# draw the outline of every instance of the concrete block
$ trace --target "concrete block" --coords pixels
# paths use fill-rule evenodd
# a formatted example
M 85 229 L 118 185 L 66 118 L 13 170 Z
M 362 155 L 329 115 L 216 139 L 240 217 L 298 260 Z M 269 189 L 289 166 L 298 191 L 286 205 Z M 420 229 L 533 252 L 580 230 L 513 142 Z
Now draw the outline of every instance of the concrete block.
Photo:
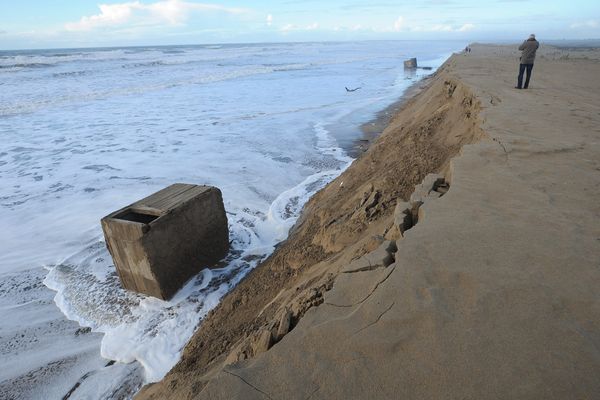
M 407 69 L 416 69 L 417 67 L 417 59 L 415 58 L 411 58 L 409 59 L 404 61 L 404 68 Z
M 220 190 L 214 187 L 185 184 L 174 184 L 156 193 L 106 216 L 101 221 L 108 249 L 111 254 L 123 288 L 166 300 L 170 298 L 193 276 L 206 267 L 212 267 L 227 254 L 229 247 L 227 219 Z

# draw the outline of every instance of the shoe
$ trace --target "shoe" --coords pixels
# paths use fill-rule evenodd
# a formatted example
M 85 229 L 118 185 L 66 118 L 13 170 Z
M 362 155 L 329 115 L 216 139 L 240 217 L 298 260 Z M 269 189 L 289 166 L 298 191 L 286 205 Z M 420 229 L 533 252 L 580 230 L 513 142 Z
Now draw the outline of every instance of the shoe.
M 523 89 L 520 87 L 516 86 L 513 88 L 518 89 Z

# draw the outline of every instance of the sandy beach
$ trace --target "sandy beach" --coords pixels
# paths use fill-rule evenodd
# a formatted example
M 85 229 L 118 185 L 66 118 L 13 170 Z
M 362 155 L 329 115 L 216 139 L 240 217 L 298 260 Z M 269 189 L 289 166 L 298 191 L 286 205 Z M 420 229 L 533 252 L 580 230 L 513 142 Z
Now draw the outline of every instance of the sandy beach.
M 403 105 L 380 137 L 348 169 L 309 201 L 289 237 L 266 261 L 254 270 L 209 314 L 187 346 L 181 360 L 161 382 L 144 387 L 136 399 L 412 399 L 435 398 L 458 399 L 591 399 L 600 397 L 600 224 L 600 51 L 593 49 L 561 49 L 541 45 L 529 90 L 514 90 L 518 66 L 517 46 L 475 45 L 471 53 L 453 55 L 418 94 Z

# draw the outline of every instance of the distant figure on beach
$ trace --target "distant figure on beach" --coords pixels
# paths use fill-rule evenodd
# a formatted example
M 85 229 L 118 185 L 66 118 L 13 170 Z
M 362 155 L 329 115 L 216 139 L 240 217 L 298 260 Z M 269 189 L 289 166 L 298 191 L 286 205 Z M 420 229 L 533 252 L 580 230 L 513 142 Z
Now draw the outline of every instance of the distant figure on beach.
M 469 53 L 471 52 L 471 48 L 468 46 L 467 46 L 464 51 L 466 52 L 464 53 Z
M 536 52 L 539 47 L 539 43 L 536 39 L 534 34 L 531 34 L 528 39 L 521 44 L 518 49 L 522 51 L 522 54 L 520 58 L 520 65 L 519 70 L 518 81 L 516 89 L 526 89 L 528 88 L 531 76 L 536 53 Z M 523 76 L 526 70 L 527 73 L 525 83 L 523 86 Z

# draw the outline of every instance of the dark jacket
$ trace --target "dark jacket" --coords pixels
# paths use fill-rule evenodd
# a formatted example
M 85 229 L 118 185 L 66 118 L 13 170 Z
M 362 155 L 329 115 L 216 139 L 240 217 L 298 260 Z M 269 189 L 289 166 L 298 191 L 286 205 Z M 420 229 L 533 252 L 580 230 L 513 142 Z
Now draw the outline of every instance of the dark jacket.
M 521 44 L 518 49 L 522 51 L 521 59 L 520 64 L 533 64 L 535 58 L 536 52 L 539 47 L 539 42 L 534 39 L 528 39 Z

